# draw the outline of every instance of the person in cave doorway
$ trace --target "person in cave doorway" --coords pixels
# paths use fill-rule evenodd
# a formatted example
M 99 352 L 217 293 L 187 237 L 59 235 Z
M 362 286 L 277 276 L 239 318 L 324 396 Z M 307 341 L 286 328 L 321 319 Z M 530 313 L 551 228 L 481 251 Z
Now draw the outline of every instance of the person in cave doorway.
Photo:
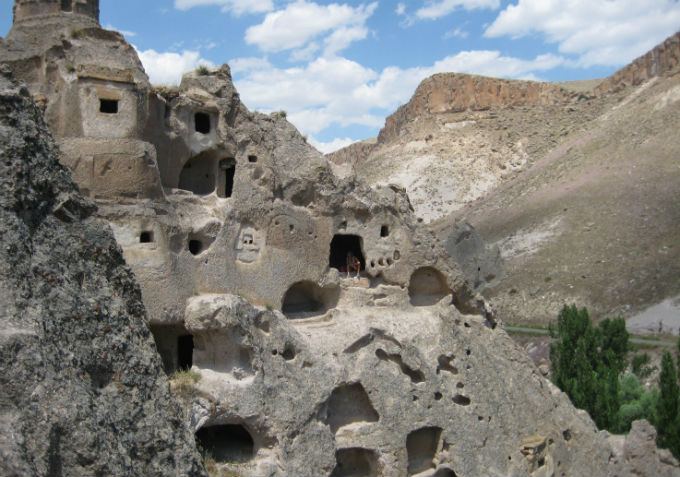
M 356 277 L 360 275 L 361 264 L 360 260 L 351 252 L 347 252 L 347 262 L 346 267 L 347 273 L 347 277 L 350 277 L 352 271 L 356 271 Z

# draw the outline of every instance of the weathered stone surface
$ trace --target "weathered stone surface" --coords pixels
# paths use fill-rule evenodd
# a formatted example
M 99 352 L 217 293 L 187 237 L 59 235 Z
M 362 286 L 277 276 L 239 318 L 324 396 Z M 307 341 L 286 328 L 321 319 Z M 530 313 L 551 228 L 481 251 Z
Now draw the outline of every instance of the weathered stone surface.
M 148 369 L 157 370 L 161 361 L 167 372 L 189 368 L 201 378 L 196 384 L 177 381 L 173 384 L 200 445 L 215 457 L 214 472 L 250 475 L 541 475 L 555 473 L 594 475 L 629 475 L 625 464 L 610 462 L 611 449 L 587 415 L 574 409 L 566 397 L 540 375 L 525 353 L 509 339 L 482 298 L 474 291 L 439 241 L 420 224 L 403 186 L 387 185 L 370 188 L 347 167 L 330 164 L 279 114 L 252 113 L 241 104 L 227 66 L 187 74 L 178 88 L 151 88 L 132 49 L 119 36 L 91 25 L 71 37 L 63 30 L 74 22 L 91 23 L 92 17 L 50 14 L 49 18 L 15 24 L 0 54 L 15 66 L 41 103 L 80 185 L 97 200 L 138 280 L 161 358 L 147 356 Z M 165 387 L 165 394 L 147 392 L 149 410 L 134 415 L 128 407 L 112 406 L 103 412 L 125 412 L 120 433 L 135 432 L 138 420 L 165 425 L 154 407 L 173 403 Z M 117 381 L 102 388 L 124 392 L 129 379 L 139 386 L 166 382 L 154 375 L 140 383 L 134 354 L 116 354 L 110 370 Z M 560 102 L 559 93 L 514 84 L 497 93 L 511 101 Z M 137 301 L 133 326 L 119 331 L 130 335 L 127 352 L 150 340 Z M 119 332 L 115 321 L 105 336 L 89 340 L 90 360 L 108 364 L 107 337 Z M 491 99 L 481 90 L 474 103 L 458 104 L 454 98 L 441 98 L 427 107 L 484 109 Z M 194 456 L 178 442 L 177 462 L 194 467 Z M 79 283 L 106 295 L 110 288 L 83 275 Z M 361 272 L 347 273 L 347 252 L 360 259 Z M 55 208 L 55 216 L 69 218 L 73 209 L 66 200 Z M 79 262 L 73 259 L 61 266 L 65 277 Z M 66 99 L 50 86 L 58 83 L 70 94 Z M 109 237 L 101 257 L 115 254 Z M 186 430 L 178 420 L 176 438 L 186 437 Z M 47 21 L 43 37 L 31 28 Z M 9 440 L 6 448 L 21 449 L 21 441 Z M 84 321 L 85 329 L 98 329 L 98 321 Z M 118 180 L 99 181 L 102 170 Z M 49 259 L 53 265 L 64 258 L 56 252 Z M 102 156 L 103 168 L 96 168 L 96 155 Z M 149 465 L 164 457 L 163 448 Z M 22 210 L 41 210 L 38 203 Z M 137 394 L 124 404 L 135 405 Z
M 633 475 L 638 476 L 680 476 L 680 466 L 669 450 L 656 448 L 656 439 L 657 433 L 654 427 L 646 420 L 633 421 L 630 433 L 625 436 L 607 436 L 614 450 L 614 456 L 617 460 L 624 461 L 630 468 Z
M 177 476 L 205 476 L 194 443 L 179 406 L 171 394 L 152 340 L 138 287 L 105 221 L 95 217 L 95 205 L 80 196 L 66 169 L 58 163 L 56 147 L 36 107 L 31 103 L 28 90 L 9 81 L 6 66 L 0 79 L 0 352 L 0 471 L 3 476 L 114 475 Z
M 468 222 L 455 222 L 444 246 L 446 250 L 463 271 L 467 280 L 477 290 L 481 292 L 488 287 L 493 287 L 506 277 L 501 255 L 498 246 L 489 246 L 477 231 Z

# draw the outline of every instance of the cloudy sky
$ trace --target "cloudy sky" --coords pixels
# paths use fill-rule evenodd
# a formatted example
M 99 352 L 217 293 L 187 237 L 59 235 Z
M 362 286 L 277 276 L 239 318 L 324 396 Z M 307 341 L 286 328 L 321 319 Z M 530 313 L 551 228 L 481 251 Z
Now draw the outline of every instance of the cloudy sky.
M 376 136 L 386 116 L 410 98 L 420 81 L 433 73 L 451 71 L 514 78 L 559 81 L 605 77 L 680 29 L 680 0 L 292 0 L 100 0 L 102 26 L 121 31 L 137 49 L 147 72 L 154 84 L 177 84 L 182 73 L 203 64 L 211 66 L 229 62 L 237 88 L 246 107 L 264 112 L 286 110 L 289 119 L 322 151 L 329 152 L 352 142 Z M 10 30 L 12 0 L 0 0 L 4 13 L 0 17 L 1 33 Z

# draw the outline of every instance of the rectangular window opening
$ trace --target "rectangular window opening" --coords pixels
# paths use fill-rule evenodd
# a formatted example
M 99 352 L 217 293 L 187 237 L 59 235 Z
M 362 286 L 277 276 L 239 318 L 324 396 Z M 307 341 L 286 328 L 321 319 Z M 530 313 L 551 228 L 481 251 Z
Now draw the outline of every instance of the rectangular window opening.
M 100 112 L 107 114 L 118 114 L 118 100 L 100 99 Z
M 140 233 L 140 237 L 139 239 L 140 243 L 153 243 L 154 241 L 154 235 L 152 231 L 143 231 Z
M 195 131 L 204 134 L 210 133 L 211 128 L 210 117 L 207 113 L 195 113 Z

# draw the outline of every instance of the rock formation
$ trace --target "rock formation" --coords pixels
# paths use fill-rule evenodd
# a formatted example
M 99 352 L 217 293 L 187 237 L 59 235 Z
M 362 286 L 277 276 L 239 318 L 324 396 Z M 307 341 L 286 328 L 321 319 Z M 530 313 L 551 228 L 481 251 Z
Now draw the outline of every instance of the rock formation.
M 3 65 L 0 87 L 0 302 L 0 474 L 6 477 L 84 475 L 205 476 L 189 427 L 183 422 L 181 410 L 169 387 L 151 337 L 138 287 L 106 222 L 96 217 L 94 204 L 80 196 L 66 169 L 57 162 L 57 149 L 27 89 L 8 80 L 9 69 Z
M 329 164 L 283 117 L 249 112 L 241 103 L 231 81 L 228 66 L 187 74 L 178 88 L 151 88 L 134 52 L 121 36 L 93 25 L 96 0 L 85 14 L 72 8 L 55 12 L 53 2 L 17 2 L 15 11 L 22 13 L 0 47 L 0 60 L 9 62 L 40 104 L 62 150 L 61 162 L 69 166 L 82 191 L 97 201 L 101 215 L 107 219 L 140 285 L 156 345 L 167 373 L 189 368 L 201 377 L 193 386 L 174 384 L 199 445 L 209 453 L 217 471 L 253 475 L 553 475 L 628 475 L 626 463 L 612 458 L 610 445 L 585 413 L 574 409 L 567 397 L 541 376 L 524 352 L 512 342 L 437 239 L 416 219 L 407 193 L 399 186 L 368 187 L 346 167 Z M 57 200 L 54 214 L 72 221 L 81 209 Z M 91 357 L 104 364 L 112 352 L 91 339 Z M 147 365 L 128 357 L 131 379 L 148 371 Z M 105 294 L 110 289 L 82 274 L 80 284 Z M 128 329 L 133 341 L 148 336 L 143 321 Z M 102 304 L 95 302 L 94 314 L 83 326 L 98 329 Z M 348 277 L 348 254 L 359 259 L 361 273 Z M 42 202 L 19 207 L 24 217 L 45 207 Z M 98 371 L 94 375 L 119 379 L 114 367 Z M 47 273 L 42 288 L 49 293 L 50 279 L 63 280 Z M 151 412 L 136 415 L 145 422 L 157 416 Z M 14 442 L 10 456 L 20 453 L 22 444 Z M 49 261 L 68 260 L 56 251 Z M 113 253 L 109 244 L 97 253 L 104 254 Z M 150 396 L 149 407 L 164 396 Z

